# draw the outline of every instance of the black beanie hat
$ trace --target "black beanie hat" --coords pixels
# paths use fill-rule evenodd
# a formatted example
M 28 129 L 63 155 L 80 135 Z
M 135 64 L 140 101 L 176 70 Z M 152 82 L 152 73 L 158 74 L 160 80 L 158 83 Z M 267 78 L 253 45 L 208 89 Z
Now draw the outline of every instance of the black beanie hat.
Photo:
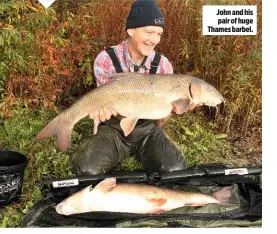
M 126 30 L 130 28 L 135 28 L 147 26 L 157 26 L 164 27 L 164 17 L 160 9 L 155 1 L 156 0 L 137 0 L 132 4 L 130 12 L 127 18 L 126 26 Z

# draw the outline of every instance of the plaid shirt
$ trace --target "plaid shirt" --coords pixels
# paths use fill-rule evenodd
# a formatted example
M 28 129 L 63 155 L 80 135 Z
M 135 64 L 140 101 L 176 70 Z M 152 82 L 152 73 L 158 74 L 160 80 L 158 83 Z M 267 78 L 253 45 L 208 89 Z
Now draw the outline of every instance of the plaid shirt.
M 108 78 L 110 74 L 116 73 L 115 69 L 111 60 L 107 52 L 105 51 L 100 52 L 96 58 L 94 62 L 94 73 L 96 78 L 96 82 L 97 86 L 99 86 L 108 82 L 112 79 Z M 123 72 L 134 72 L 134 65 L 136 65 L 131 58 L 130 54 L 129 54 L 127 45 L 127 41 L 123 41 L 122 43 L 118 45 L 113 47 L 115 51 L 116 55 L 123 70 Z M 161 55 L 161 59 L 157 70 L 157 74 L 173 74 L 173 68 L 171 64 L 165 56 Z M 149 74 L 150 68 L 151 63 L 155 55 L 154 49 L 149 55 L 146 60 L 143 66 L 139 68 L 138 72 L 141 73 Z

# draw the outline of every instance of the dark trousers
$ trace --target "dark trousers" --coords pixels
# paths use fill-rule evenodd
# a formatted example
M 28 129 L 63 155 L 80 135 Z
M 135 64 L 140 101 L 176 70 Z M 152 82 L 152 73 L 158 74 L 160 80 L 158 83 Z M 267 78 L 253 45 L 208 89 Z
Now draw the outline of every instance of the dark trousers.
M 90 175 L 108 172 L 124 159 L 124 157 L 130 153 L 135 155 L 137 160 L 142 163 L 145 169 L 156 171 L 170 171 L 179 170 L 187 168 L 187 165 L 180 151 L 176 147 L 165 135 L 162 129 L 154 124 L 151 120 L 139 120 L 135 128 L 129 136 L 125 137 L 117 119 L 113 118 L 98 126 L 98 133 L 82 141 L 79 149 L 72 155 L 73 172 L 77 175 Z

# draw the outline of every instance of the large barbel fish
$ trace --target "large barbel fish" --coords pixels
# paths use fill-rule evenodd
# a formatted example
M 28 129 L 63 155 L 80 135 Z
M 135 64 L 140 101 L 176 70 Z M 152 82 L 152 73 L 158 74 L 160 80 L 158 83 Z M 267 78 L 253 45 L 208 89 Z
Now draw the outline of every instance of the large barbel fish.
M 110 76 L 112 81 L 101 86 L 89 92 L 82 97 L 71 106 L 56 117 L 37 134 L 36 139 L 49 138 L 53 136 L 57 136 L 57 144 L 59 149 L 63 151 L 71 144 L 71 135 L 74 125 L 81 119 L 88 116 L 94 120 L 94 129 L 93 133 L 97 134 L 97 128 L 100 122 L 110 118 L 109 114 L 105 119 L 99 117 L 103 115 L 103 109 L 106 113 L 110 113 L 115 116 L 119 115 L 124 117 L 120 121 L 120 125 L 126 137 L 130 134 L 139 119 L 162 119 L 168 116 L 172 111 L 178 114 L 181 114 L 187 111 L 192 103 L 197 104 L 204 104 L 210 106 L 215 106 L 219 104 L 223 101 L 222 95 L 211 85 L 201 79 L 190 76 L 179 74 L 155 74 L 151 75 L 135 73 L 121 73 Z
M 88 186 L 80 191 L 70 196 L 58 204 L 55 208 L 58 214 L 67 215 L 96 211 L 122 212 L 133 213 L 161 213 L 185 206 L 204 206 L 211 203 L 223 205 L 232 205 L 230 200 L 233 186 L 224 187 L 212 194 L 203 194 L 205 193 L 179 191 L 145 184 L 117 184 L 115 178 L 107 178 L 99 183 L 93 188 L 92 186 Z

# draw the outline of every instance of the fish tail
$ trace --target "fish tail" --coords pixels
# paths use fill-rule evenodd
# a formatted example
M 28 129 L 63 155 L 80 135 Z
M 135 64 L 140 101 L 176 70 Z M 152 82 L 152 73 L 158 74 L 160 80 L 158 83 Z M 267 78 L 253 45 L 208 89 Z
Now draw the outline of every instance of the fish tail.
M 219 204 L 228 206 L 232 205 L 230 198 L 231 198 L 231 194 L 233 187 L 234 186 L 226 186 L 228 187 L 224 187 L 218 191 L 214 193 L 213 192 L 213 196 L 219 203 Z
M 55 118 L 49 123 L 36 135 L 36 139 L 38 140 L 44 138 L 49 138 L 55 136 L 56 136 L 57 140 L 57 145 L 58 147 L 62 152 L 66 150 L 67 147 L 71 144 L 71 140 L 72 128 L 69 127 L 72 125 L 67 122 L 69 121 L 64 120 L 61 115 L 60 115 Z

